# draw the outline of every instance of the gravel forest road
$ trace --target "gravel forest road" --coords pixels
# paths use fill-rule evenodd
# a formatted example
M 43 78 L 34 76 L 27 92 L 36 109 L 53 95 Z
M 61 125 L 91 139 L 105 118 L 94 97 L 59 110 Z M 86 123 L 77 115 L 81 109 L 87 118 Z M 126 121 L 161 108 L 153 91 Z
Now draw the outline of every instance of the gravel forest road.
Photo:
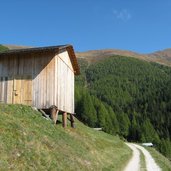
M 132 143 L 127 143 L 125 144 L 129 146 L 128 147 L 133 151 L 133 153 L 132 157 L 127 165 L 124 170 L 125 171 L 138 171 L 142 170 L 153 171 L 161 171 L 161 168 L 157 165 L 155 161 L 149 152 L 143 147 L 139 145 Z M 141 170 L 140 161 L 140 152 L 142 152 L 143 153 L 145 158 L 145 162 L 146 168 L 142 169 Z

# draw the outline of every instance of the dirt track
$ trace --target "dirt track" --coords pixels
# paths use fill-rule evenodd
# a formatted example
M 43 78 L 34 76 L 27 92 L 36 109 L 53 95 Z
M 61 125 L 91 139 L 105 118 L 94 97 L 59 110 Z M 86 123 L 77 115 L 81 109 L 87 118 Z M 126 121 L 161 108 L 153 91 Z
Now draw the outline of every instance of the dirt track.
M 125 168 L 124 171 L 139 171 L 140 169 L 140 151 L 144 154 L 145 158 L 146 170 L 149 171 L 161 171 L 161 169 L 156 163 L 148 151 L 143 147 L 139 145 L 131 143 L 126 143 L 126 145 L 127 145 L 132 149 L 133 153 L 133 155 L 129 162 Z

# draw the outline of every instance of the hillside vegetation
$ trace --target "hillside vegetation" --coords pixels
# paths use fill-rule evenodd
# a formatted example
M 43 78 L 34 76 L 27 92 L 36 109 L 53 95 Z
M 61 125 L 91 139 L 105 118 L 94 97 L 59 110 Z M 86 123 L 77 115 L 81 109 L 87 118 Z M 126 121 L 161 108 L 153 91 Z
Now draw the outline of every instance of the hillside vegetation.
M 7 51 L 8 49 L 8 48 L 0 44 L 0 52 Z
M 146 147 L 146 148 L 150 153 L 155 160 L 163 171 L 170 171 L 171 169 L 171 163 L 167 158 L 162 155 L 157 151 L 153 148 L 149 147 Z
M 21 105 L 8 105 L 0 104 L 0 157 L 0 170 L 4 171 L 9 170 L 59 170 L 71 170 L 75 171 L 86 170 L 120 170 L 124 167 L 131 155 L 130 149 L 118 138 L 107 134 L 103 132 L 99 132 L 87 127 L 78 121 L 76 119 L 76 129 L 68 127 L 67 129 L 62 128 L 61 124 L 53 125 L 50 121 L 43 118 L 39 112 L 32 110 L 32 108 Z
M 76 111 L 80 120 L 92 127 L 102 127 L 107 132 L 114 135 L 118 134 L 128 140 L 138 142 L 153 142 L 162 153 L 169 158 L 171 158 L 171 144 L 170 140 L 171 134 L 171 68 L 159 64 L 142 61 L 137 59 L 120 56 L 115 56 L 93 63 L 89 63 L 84 59 L 79 59 L 82 73 L 76 80 Z

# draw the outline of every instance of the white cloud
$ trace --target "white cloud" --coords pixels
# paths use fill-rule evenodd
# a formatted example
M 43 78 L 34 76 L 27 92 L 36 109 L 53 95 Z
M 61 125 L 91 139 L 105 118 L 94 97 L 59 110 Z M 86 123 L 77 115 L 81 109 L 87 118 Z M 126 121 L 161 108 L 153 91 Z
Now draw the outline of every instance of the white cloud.
M 132 16 L 128 10 L 126 9 L 124 9 L 119 11 L 117 10 L 113 10 L 113 13 L 116 18 L 123 21 L 127 21 L 131 19 L 132 17 Z

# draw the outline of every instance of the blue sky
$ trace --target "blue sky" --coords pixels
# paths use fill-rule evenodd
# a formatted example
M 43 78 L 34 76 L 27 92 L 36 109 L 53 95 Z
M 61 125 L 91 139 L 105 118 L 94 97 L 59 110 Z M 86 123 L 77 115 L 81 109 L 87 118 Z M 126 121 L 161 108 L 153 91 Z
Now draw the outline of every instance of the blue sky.
M 1 18 L 0 25 L 0 44 L 11 44 L 37 46 L 47 46 L 65 44 L 72 44 L 76 51 L 84 51 L 88 50 L 112 48 L 130 50 L 142 53 L 149 53 L 157 50 L 161 50 L 167 48 L 171 48 L 171 0 L 0 0 L 0 14 Z

